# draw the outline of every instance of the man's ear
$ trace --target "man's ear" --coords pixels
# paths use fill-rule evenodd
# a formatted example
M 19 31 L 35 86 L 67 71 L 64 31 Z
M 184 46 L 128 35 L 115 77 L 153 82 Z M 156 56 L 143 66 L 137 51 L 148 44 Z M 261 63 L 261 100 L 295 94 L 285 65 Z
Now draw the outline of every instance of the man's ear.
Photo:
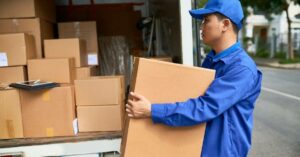
M 223 32 L 227 31 L 230 27 L 231 23 L 229 19 L 224 19 L 223 22 L 223 26 L 222 30 Z

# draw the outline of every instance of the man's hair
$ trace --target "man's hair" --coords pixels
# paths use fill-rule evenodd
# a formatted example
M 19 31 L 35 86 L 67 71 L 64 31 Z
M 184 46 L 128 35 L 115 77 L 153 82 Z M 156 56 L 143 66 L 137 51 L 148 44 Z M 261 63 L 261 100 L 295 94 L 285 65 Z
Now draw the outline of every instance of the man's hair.
M 219 13 L 214 13 L 212 14 L 216 15 L 219 21 L 226 19 L 229 19 L 232 24 L 233 28 L 234 31 L 237 36 L 239 32 L 239 30 L 236 25 L 236 24 L 232 22 L 229 18 Z

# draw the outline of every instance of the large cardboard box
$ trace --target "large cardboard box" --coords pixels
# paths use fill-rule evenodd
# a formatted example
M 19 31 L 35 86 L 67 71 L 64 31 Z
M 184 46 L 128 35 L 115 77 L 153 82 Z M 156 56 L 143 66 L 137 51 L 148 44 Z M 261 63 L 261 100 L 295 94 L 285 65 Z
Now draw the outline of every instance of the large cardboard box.
M 59 59 L 40 59 L 28 60 L 28 76 L 29 80 L 38 80 L 55 82 L 60 83 L 73 83 L 75 76 L 75 68 L 74 59 L 72 58 L 61 58 Z
M 87 61 L 86 42 L 83 40 L 81 40 L 77 38 L 72 38 L 74 39 L 56 39 L 46 40 L 44 41 L 45 49 L 45 58 L 75 58 L 75 65 L 76 67 L 80 67 L 87 66 Z
M 123 121 L 121 110 L 121 106 L 119 105 L 110 105 L 106 106 L 78 106 L 77 109 L 78 124 L 79 132 L 86 132 L 105 131 L 121 131 L 122 129 L 122 119 Z
M 188 100 L 190 98 L 195 98 L 203 94 L 213 80 L 215 75 L 215 71 L 207 69 L 192 67 L 148 59 L 136 58 L 134 67 L 131 91 L 138 93 L 145 96 L 153 103 L 179 102 Z M 160 124 L 153 124 L 152 119 L 127 119 L 122 144 L 122 157 L 159 157 L 163 156 L 170 157 L 180 157 L 184 156 L 189 157 L 197 157 L 201 155 L 202 146 L 205 130 L 205 124 L 189 127 L 171 127 Z
M 4 34 L 0 35 L 0 67 L 3 66 L 11 66 L 22 65 L 26 65 L 28 59 L 32 59 L 36 57 L 36 52 L 34 40 L 33 36 L 27 34 L 21 33 L 18 33 L 14 34 Z
M 151 59 L 161 61 L 172 62 L 172 57 L 151 57 L 147 59 Z
M 84 106 L 113 105 L 119 105 L 123 103 L 124 99 L 124 95 L 125 91 L 124 86 L 124 77 L 122 76 L 102 76 L 100 77 L 92 77 L 88 79 L 82 80 L 75 80 L 76 105 L 79 106 Z
M 74 135 L 73 125 L 73 121 L 75 118 L 75 109 L 74 86 L 63 86 L 45 90 L 29 91 L 21 90 L 20 92 L 22 111 L 22 115 L 24 130 L 24 136 L 28 138 L 29 137 L 44 137 L 65 136 L 69 136 Z
M 79 38 L 86 41 L 87 45 L 87 52 L 90 54 L 97 54 L 98 52 L 98 41 L 97 30 L 96 21 L 78 21 L 76 22 L 68 22 L 58 23 L 58 26 L 59 38 Z
M 89 66 L 87 67 L 82 67 L 76 68 L 76 77 L 74 78 L 79 79 L 85 79 L 89 78 L 93 76 L 97 76 L 99 74 L 99 70 L 97 66 Z
M 45 39 L 53 39 L 54 37 L 53 28 L 53 24 L 50 23 L 40 19 L 41 18 L 34 18 L 30 19 L 0 19 L 0 34 L 17 33 L 26 33 L 34 36 L 35 43 L 36 49 L 36 57 L 38 58 L 42 58 L 43 56 L 43 42 L 41 42 Z
M 21 112 L 21 108 L 19 92 L 18 90 L 11 89 L 9 90 L 0 90 L 0 139 L 21 138 L 23 137 L 23 128 Z
M 16 82 L 26 81 L 27 79 L 27 71 L 25 67 L 26 66 L 17 66 L 13 67 L 0 67 L 0 84 L 8 84 Z
M 0 11 L 0 18 L 28 18 L 39 17 L 49 21 L 54 22 L 56 21 L 55 8 L 55 4 L 54 0 L 5 0 L 1 0 Z

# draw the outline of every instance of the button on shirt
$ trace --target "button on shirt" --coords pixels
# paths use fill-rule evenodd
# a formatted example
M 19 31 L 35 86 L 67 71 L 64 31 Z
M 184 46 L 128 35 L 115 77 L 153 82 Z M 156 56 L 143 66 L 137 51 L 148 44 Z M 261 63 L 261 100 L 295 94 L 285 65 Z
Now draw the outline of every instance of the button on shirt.
M 246 157 L 251 146 L 251 137 L 253 125 L 253 113 L 255 102 L 259 95 L 261 88 L 262 74 L 257 68 L 254 62 L 244 50 L 239 42 L 238 42 L 229 48 L 216 55 L 214 51 L 211 51 L 207 56 L 202 65 L 202 67 L 216 70 L 216 75 L 215 79 L 211 84 L 203 96 L 189 99 L 184 102 L 157 104 L 152 104 L 152 121 L 155 123 L 162 123 L 169 126 L 191 126 L 203 123 L 207 123 L 201 157 Z

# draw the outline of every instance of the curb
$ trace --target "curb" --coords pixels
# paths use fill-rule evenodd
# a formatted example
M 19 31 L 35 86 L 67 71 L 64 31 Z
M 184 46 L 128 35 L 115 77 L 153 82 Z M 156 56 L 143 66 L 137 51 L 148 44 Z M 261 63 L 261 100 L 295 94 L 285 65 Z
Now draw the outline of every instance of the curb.
M 273 68 L 285 69 L 294 70 L 300 70 L 300 67 L 287 67 L 280 64 L 276 65 L 269 64 L 265 63 L 255 62 L 258 66 L 261 66 Z

